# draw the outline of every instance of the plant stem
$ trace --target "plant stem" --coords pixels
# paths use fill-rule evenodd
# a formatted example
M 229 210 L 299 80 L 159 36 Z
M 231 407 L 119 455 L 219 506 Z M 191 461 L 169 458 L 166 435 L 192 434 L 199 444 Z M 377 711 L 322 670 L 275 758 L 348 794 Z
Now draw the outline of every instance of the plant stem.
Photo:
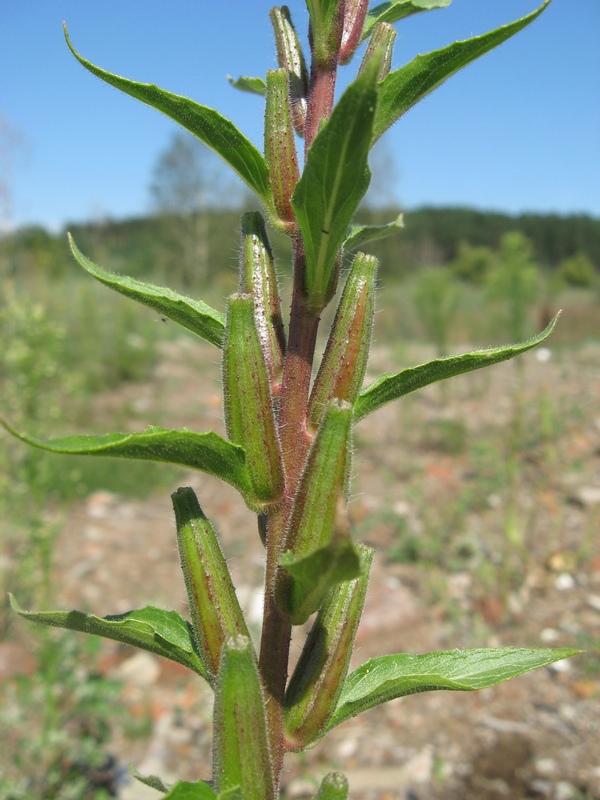
M 304 134 L 305 142 L 305 156 L 318 131 L 321 121 L 329 117 L 333 106 L 335 86 L 337 71 L 337 64 L 324 68 L 313 64 L 311 69 L 310 82 L 307 103 L 307 116 Z

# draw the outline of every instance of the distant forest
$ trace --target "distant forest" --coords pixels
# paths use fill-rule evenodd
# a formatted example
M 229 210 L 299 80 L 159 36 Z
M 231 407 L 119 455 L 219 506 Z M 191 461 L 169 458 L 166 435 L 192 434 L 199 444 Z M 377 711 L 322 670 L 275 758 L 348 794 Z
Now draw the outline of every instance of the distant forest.
M 51 234 L 39 227 L 23 228 L 0 238 L 0 274 L 26 280 L 33 279 L 42 272 L 45 277 L 60 277 L 74 269 L 74 262 L 67 249 L 66 229 L 71 231 L 80 249 L 94 261 L 108 269 L 177 286 L 217 281 L 226 285 L 234 283 L 238 249 L 239 211 L 229 209 L 205 211 L 187 215 L 165 214 L 133 219 L 69 225 L 60 234 Z M 398 234 L 364 247 L 381 259 L 381 276 L 389 280 L 395 276 L 402 277 L 420 267 L 449 264 L 459 257 L 465 246 L 497 251 L 505 233 L 516 231 L 526 236 L 532 246 L 534 259 L 543 269 L 554 270 L 573 256 L 585 256 L 596 274 L 600 274 L 600 220 L 586 215 L 561 216 L 536 214 L 510 215 L 463 208 L 422 208 L 404 213 L 404 227 Z M 383 224 L 396 218 L 399 209 L 362 209 L 357 220 L 362 224 Z M 275 252 L 283 256 L 289 248 L 288 240 L 273 234 Z

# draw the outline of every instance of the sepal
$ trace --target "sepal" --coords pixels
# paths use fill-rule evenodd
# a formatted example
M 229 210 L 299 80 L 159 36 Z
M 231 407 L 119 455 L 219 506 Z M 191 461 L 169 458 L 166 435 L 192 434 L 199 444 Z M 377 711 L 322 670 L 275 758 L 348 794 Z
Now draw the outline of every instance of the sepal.
M 223 359 L 224 416 L 229 439 L 245 450 L 250 480 L 256 502 L 267 505 L 278 502 L 282 497 L 284 480 L 280 444 L 276 425 L 268 375 L 255 322 L 253 297 L 249 294 L 235 294 L 229 297 Z
M 237 635 L 250 636 L 239 604 L 227 565 L 214 530 L 199 505 L 194 491 L 190 488 L 179 488 L 172 496 L 176 520 L 178 545 L 196 643 L 207 672 L 214 678 L 218 671 L 223 644 L 226 639 Z
M 316 430 L 331 399 L 335 398 L 353 404 L 361 390 L 367 364 L 372 334 L 378 261 L 374 256 L 357 253 L 347 278 L 317 376 L 310 397 L 307 415 L 307 427 L 312 433 Z
M 274 797 L 264 701 L 260 683 L 256 655 L 248 637 L 239 636 L 227 640 L 224 644 L 215 693 L 214 721 L 213 786 L 218 794 L 239 786 L 244 800 L 270 800 Z
M 354 641 L 364 605 L 369 573 L 374 551 L 366 546 L 359 545 L 362 573 L 359 578 L 341 584 L 330 591 L 325 600 L 312 627 L 286 691 L 285 703 L 284 730 L 289 749 L 303 750 L 317 742 L 322 736 L 328 721 L 335 710 L 347 673 L 353 649 Z

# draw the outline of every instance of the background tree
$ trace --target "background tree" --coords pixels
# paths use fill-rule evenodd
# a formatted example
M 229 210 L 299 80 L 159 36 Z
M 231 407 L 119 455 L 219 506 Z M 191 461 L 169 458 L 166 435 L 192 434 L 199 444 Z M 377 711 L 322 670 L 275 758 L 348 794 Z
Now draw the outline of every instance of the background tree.
M 160 153 L 153 170 L 150 188 L 152 209 L 159 219 L 161 227 L 160 271 L 184 285 L 190 285 L 204 282 L 208 276 L 210 252 L 209 244 L 210 214 L 217 209 L 239 204 L 242 198 L 242 191 L 228 180 L 219 162 L 212 152 L 196 138 L 186 133 L 176 133 L 167 148 Z

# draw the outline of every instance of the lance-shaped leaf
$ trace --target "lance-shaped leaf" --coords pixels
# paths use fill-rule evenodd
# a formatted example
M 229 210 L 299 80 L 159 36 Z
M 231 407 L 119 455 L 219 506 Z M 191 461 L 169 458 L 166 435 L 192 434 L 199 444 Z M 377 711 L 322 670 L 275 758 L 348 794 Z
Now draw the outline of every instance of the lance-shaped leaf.
M 240 787 L 244 800 L 271 800 L 275 795 L 271 770 L 264 701 L 261 688 L 256 657 L 250 640 L 244 636 L 225 641 L 215 693 L 213 764 L 213 785 L 218 793 Z
M 264 96 L 266 92 L 266 85 L 265 80 L 259 77 L 241 76 L 238 78 L 234 78 L 231 76 L 227 76 L 228 80 L 232 87 L 242 91 L 259 95 Z
M 392 23 L 396 22 L 415 13 L 449 6 L 452 0 L 390 0 L 392 1 L 382 3 L 373 8 L 367 15 L 363 29 L 362 36 L 363 40 L 369 36 L 373 27 L 378 21 Z
M 372 334 L 378 261 L 375 257 L 359 253 L 354 259 L 341 296 L 322 360 L 310 397 L 307 414 L 307 427 L 312 433 L 316 430 L 331 399 L 336 398 L 353 404 L 362 386 L 368 358 Z
M 177 527 L 177 539 L 197 648 L 207 673 L 214 678 L 218 671 L 224 640 L 237 635 L 250 636 L 235 591 L 227 565 L 215 533 L 199 505 L 195 494 L 191 488 L 180 488 L 172 495 Z
M 300 176 L 297 156 L 288 85 L 288 73 L 284 68 L 267 72 L 267 86 L 264 142 L 275 215 L 274 225 L 286 231 L 286 224 L 295 228 L 295 220 L 290 200 Z
M 287 71 L 289 82 L 289 90 L 294 126 L 298 134 L 302 136 L 305 126 L 307 109 L 306 98 L 308 87 L 308 73 L 300 42 L 292 22 L 289 10 L 286 5 L 280 8 L 274 7 L 269 14 L 274 30 L 278 63 L 279 67 Z
M 340 12 L 343 11 L 343 3 L 338 0 L 305 0 L 310 16 L 310 26 L 312 51 L 314 62 L 320 66 L 330 66 L 337 58 L 343 30 L 343 18 Z
M 379 102 L 375 119 L 373 141 L 377 140 L 387 129 L 420 100 L 465 66 L 496 47 L 524 28 L 543 12 L 551 0 L 547 0 L 537 10 L 519 20 L 480 36 L 463 41 L 456 42 L 446 47 L 425 55 L 419 55 L 404 67 L 390 73 L 380 85 Z
M 164 657 L 188 667 L 208 681 L 209 677 L 198 654 L 191 625 L 175 611 L 167 611 L 150 606 L 121 614 L 101 617 L 79 611 L 26 611 L 19 607 L 14 598 L 10 596 L 11 604 L 16 612 L 26 619 L 46 625 L 100 636 L 134 646 Z
M 396 373 L 386 373 L 375 380 L 360 393 L 356 402 L 354 412 L 356 422 L 388 403 L 428 385 L 454 376 L 473 371 L 508 360 L 529 350 L 541 343 L 550 335 L 558 318 L 558 313 L 548 326 L 538 335 L 521 343 L 471 352 L 466 354 L 450 356 L 434 360 L 418 366 L 408 368 Z
M 581 651 L 568 649 L 485 648 L 481 649 L 442 651 L 423 655 L 403 654 L 388 655 L 371 659 L 349 675 L 345 683 L 335 712 L 327 725 L 328 730 L 348 719 L 366 710 L 396 698 L 420 692 L 438 690 L 470 691 L 490 687 L 539 667 L 545 666 L 576 654 Z
M 129 773 L 137 780 L 141 783 L 150 787 L 166 795 L 174 786 L 171 784 L 166 783 L 159 777 L 155 775 L 151 775 L 145 776 L 140 773 L 130 765 L 129 768 Z
M 102 269 L 91 261 L 80 252 L 70 234 L 68 234 L 69 244 L 74 257 L 81 267 L 103 284 L 125 296 L 151 308 L 166 317 L 176 322 L 207 341 L 221 348 L 223 342 L 225 325 L 224 315 L 200 301 L 185 296 L 165 287 L 160 287 Z
M 389 23 L 383 22 L 378 22 L 374 27 L 369 42 L 359 69 L 359 73 L 363 71 L 368 63 L 379 49 L 382 53 L 382 57 L 377 78 L 380 83 L 389 73 L 391 68 L 394 44 L 396 39 L 396 31 Z
M 256 503 L 270 504 L 278 502 L 282 496 L 284 479 L 280 443 L 277 431 L 268 374 L 254 317 L 254 300 L 251 294 L 236 294 L 229 297 L 226 333 L 222 363 L 223 367 L 224 413 L 229 439 L 244 448 L 253 492 Z
M 139 83 L 108 72 L 96 66 L 84 58 L 76 51 L 71 43 L 65 25 L 65 38 L 72 53 L 86 69 L 110 85 L 160 111 L 183 127 L 211 148 L 229 165 L 258 197 L 270 208 L 272 204 L 268 180 L 268 171 L 264 157 L 257 149 L 237 128 L 233 123 L 211 108 L 196 103 L 188 98 L 166 91 L 152 84 Z
M 248 212 L 242 215 L 241 225 L 242 231 L 242 244 L 240 262 L 240 293 L 248 293 L 254 297 L 254 312 L 256 328 L 269 377 L 269 381 L 273 398 L 278 396 L 281 382 L 286 344 L 284 326 L 281 311 L 281 303 L 272 250 L 268 239 L 264 221 L 259 212 Z
M 50 452 L 73 455 L 85 455 L 128 458 L 164 462 L 190 467 L 215 476 L 229 483 L 238 489 L 253 510 L 260 510 L 261 505 L 253 502 L 253 493 L 245 454 L 242 448 L 224 439 L 214 432 L 198 433 L 186 430 L 168 430 L 150 425 L 145 431 L 137 433 L 118 433 L 102 435 L 76 435 L 46 440 L 39 439 L 18 431 L 0 417 L 0 423 L 16 437 L 29 444 Z
M 342 38 L 339 53 L 339 62 L 342 64 L 348 64 L 351 60 L 354 53 L 360 42 L 362 32 L 366 16 L 368 10 L 369 0 L 345 0 L 344 7 L 344 14 Z
M 344 240 L 343 247 L 345 251 L 352 251 L 364 246 L 365 244 L 394 235 L 403 229 L 404 225 L 403 218 L 403 214 L 399 214 L 395 220 L 385 225 L 369 226 L 350 226 L 347 234 L 347 238 Z
M 345 502 L 346 486 L 350 462 L 351 406 L 347 403 L 333 400 L 329 405 L 312 446 L 296 495 L 276 582 L 275 599 L 280 610 L 290 617 L 292 624 L 303 624 L 313 612 L 319 608 L 329 590 L 342 582 L 356 578 L 360 573 L 360 558 L 351 538 Z
M 324 777 L 317 793 L 313 800 L 346 800 L 349 788 L 346 776 L 342 773 L 338 772 L 331 772 Z
M 306 272 L 304 278 L 304 288 L 309 307 L 317 312 L 324 308 L 335 292 L 338 276 L 336 258 L 356 209 L 368 187 L 370 176 L 367 160 L 377 102 L 377 72 L 379 67 L 378 58 L 373 58 L 364 71 L 346 90 L 327 121 L 317 135 L 308 152 L 305 168 L 292 198 L 292 205 L 302 234 L 306 256 Z
M 329 719 L 335 710 L 348 669 L 353 649 L 356 633 L 363 609 L 369 573 L 374 551 L 362 545 L 359 548 L 362 574 L 359 578 L 345 582 L 331 590 L 327 596 L 314 622 L 286 691 L 285 704 L 284 730 L 289 749 L 301 751 L 314 744 L 322 737 Z

